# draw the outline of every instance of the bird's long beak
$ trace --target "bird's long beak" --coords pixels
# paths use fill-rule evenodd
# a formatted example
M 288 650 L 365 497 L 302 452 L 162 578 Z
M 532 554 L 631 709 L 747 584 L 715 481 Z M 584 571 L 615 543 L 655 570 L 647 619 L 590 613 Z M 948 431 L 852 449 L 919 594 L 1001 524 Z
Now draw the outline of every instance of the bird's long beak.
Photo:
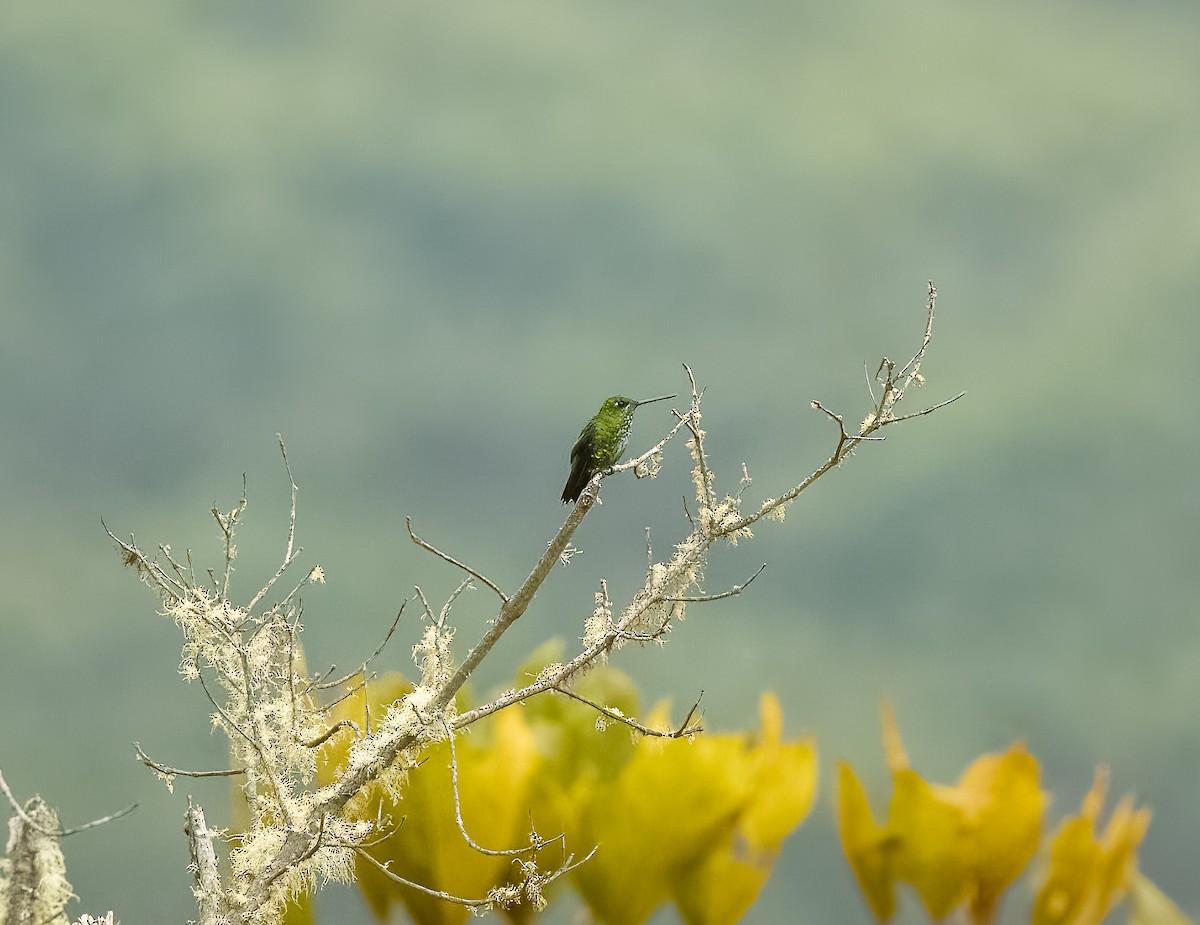
M 672 399 L 677 397 L 677 394 L 670 394 L 672 395 L 661 396 L 645 400 L 636 401 L 636 408 L 646 404 L 659 401 Z

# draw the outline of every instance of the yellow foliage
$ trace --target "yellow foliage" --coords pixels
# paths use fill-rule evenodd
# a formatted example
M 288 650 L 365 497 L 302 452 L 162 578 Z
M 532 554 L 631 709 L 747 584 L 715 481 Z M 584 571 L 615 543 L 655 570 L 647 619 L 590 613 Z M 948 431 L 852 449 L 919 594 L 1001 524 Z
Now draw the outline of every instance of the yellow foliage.
M 880 921 L 888 921 L 895 912 L 894 884 L 901 881 L 914 886 L 931 917 L 938 919 L 964 904 L 972 923 L 992 922 L 1001 894 L 1026 866 L 1038 846 L 1044 797 L 1039 787 L 1038 762 L 1018 742 L 1005 753 L 985 755 L 975 761 L 954 786 L 932 785 L 910 769 L 890 709 L 884 709 L 884 746 L 893 777 L 893 792 L 885 825 L 875 823 L 862 784 L 849 764 L 839 766 L 839 824 L 843 849 L 872 911 Z
M 1127 796 L 1116 806 L 1102 835 L 1097 837 L 1097 825 L 1107 792 L 1107 773 L 1098 768 L 1092 788 L 1084 798 L 1080 814 L 1063 821 L 1051 843 L 1049 868 L 1035 898 L 1033 925 L 1099 925 L 1111 908 L 1130 890 L 1137 872 L 1136 851 L 1150 823 L 1149 809 L 1134 810 L 1132 798 Z
M 610 925 L 638 925 L 665 900 L 673 899 L 687 923 L 706 925 L 736 922 L 754 901 L 768 877 L 783 838 L 800 824 L 811 808 L 816 788 L 816 753 L 811 740 L 783 743 L 780 736 L 781 718 L 777 699 L 768 693 L 762 697 L 763 726 L 756 740 L 744 735 L 700 735 L 693 742 L 645 737 L 614 781 L 599 783 L 586 795 L 578 836 L 585 842 L 600 845 L 596 856 L 572 875 L 579 891 L 598 919 Z M 661 706 L 651 717 L 649 725 L 664 727 L 665 709 Z
M 721 836 L 700 863 L 685 869 L 674 882 L 674 900 L 688 925 L 721 925 L 738 921 L 756 898 L 768 879 L 784 838 L 800 824 L 812 808 L 817 786 L 816 751 L 811 738 L 790 742 L 782 742 L 782 717 L 778 699 L 771 693 L 761 697 L 762 726 L 758 743 L 750 747 L 745 757 L 750 778 L 747 796 L 737 817 L 721 831 Z M 720 737 L 729 753 L 748 746 L 733 736 Z M 736 760 L 723 771 L 737 773 Z
M 377 790 L 368 802 L 355 808 L 362 818 L 391 818 L 390 834 L 369 848 L 370 855 L 400 876 L 427 887 L 463 897 L 478 898 L 506 880 L 512 858 L 484 854 L 471 847 L 459 829 L 453 795 L 449 744 L 443 741 L 426 750 L 420 767 L 410 770 L 399 803 Z M 532 734 L 519 711 L 504 711 L 479 735 L 459 735 L 456 744 L 461 810 L 467 833 L 477 844 L 490 849 L 507 848 L 526 843 L 528 794 L 538 759 Z M 367 861 L 357 863 L 357 881 L 373 912 L 382 921 L 395 903 L 402 902 L 416 922 L 438 925 L 459 925 L 469 916 L 469 909 L 395 883 Z M 411 691 L 411 684 L 397 676 L 389 676 L 372 686 L 372 713 L 377 716 L 390 703 Z M 341 735 L 322 751 L 322 782 L 327 782 L 349 745 L 350 735 Z M 364 724 L 364 699 L 361 693 L 346 701 L 338 716 Z
M 889 921 L 895 912 L 895 850 L 898 842 L 889 836 L 887 829 L 876 824 L 872 815 L 865 789 L 852 766 L 845 762 L 839 762 L 838 773 L 837 802 L 840 838 L 844 852 L 870 908 L 879 921 Z
M 896 878 L 916 888 L 932 918 L 941 919 L 953 908 L 966 900 L 972 889 L 971 841 L 973 836 L 961 811 L 953 802 L 940 798 L 932 786 L 924 781 L 914 771 L 905 769 L 894 773 L 892 798 L 889 810 L 888 827 L 897 843 L 894 868 Z
M 571 881 L 599 920 L 610 925 L 639 925 L 665 901 L 674 900 L 688 925 L 725 925 L 739 920 L 764 886 L 783 840 L 811 810 L 816 788 L 816 754 L 811 740 L 783 741 L 781 709 L 775 696 L 763 695 L 758 735 L 699 735 L 690 741 L 636 735 L 624 723 L 599 717 L 592 706 L 552 693 L 499 713 L 455 738 L 463 821 L 472 840 L 489 849 L 507 849 L 527 844 L 530 823 L 544 837 L 563 836 L 537 853 L 542 870 L 557 868 L 570 852 L 577 860 L 596 847 L 594 857 L 571 872 Z M 455 818 L 448 743 L 442 742 L 424 752 L 420 766 L 409 770 L 398 802 L 377 789 L 354 809 L 363 818 L 391 817 L 393 829 L 369 853 L 401 877 L 455 895 L 477 898 L 512 878 L 514 858 L 483 855 L 466 842 Z M 366 861 L 358 865 L 359 883 L 375 915 L 382 920 L 401 902 L 417 924 L 462 925 L 468 910 L 393 882 Z M 638 710 L 637 693 L 627 676 L 609 666 L 593 670 L 576 685 L 579 695 L 633 717 Z M 412 689 L 406 680 L 393 676 L 371 685 L 372 716 L 380 716 L 387 705 Z M 342 732 L 321 750 L 321 779 L 326 783 L 346 756 L 353 735 Z M 363 724 L 365 701 L 361 691 L 339 707 L 337 716 Z M 556 649 L 543 649 L 517 676 L 520 684 L 555 660 Z M 643 721 L 653 728 L 667 726 L 665 704 Z M 531 909 L 508 910 L 513 921 L 528 921 Z

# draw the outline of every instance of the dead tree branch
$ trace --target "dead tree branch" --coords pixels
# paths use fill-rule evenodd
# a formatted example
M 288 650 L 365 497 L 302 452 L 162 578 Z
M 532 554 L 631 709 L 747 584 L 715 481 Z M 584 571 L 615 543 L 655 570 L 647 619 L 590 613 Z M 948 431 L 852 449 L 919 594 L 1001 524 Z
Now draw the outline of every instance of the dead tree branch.
M 295 544 L 297 487 L 282 438 L 278 440 L 292 496 L 284 557 L 273 577 L 242 608 L 229 599 L 237 529 L 247 505 L 244 479 L 241 501 L 228 512 L 212 509 L 224 539 L 224 571 L 211 588 L 197 584 L 189 553 L 186 566 L 171 558 L 168 546 L 159 548 L 167 566 L 109 532 L 123 559 L 160 597 L 165 612 L 182 628 L 184 678 L 199 681 L 214 707 L 213 722 L 229 739 L 236 771 L 183 772 L 150 760 L 138 749 L 138 759 L 167 777 L 243 775 L 252 824 L 228 855 L 228 873 L 217 869 L 213 839 L 199 806 L 188 804 L 187 821 L 202 925 L 270 923 L 288 896 L 317 881 L 352 878 L 354 858 L 365 858 L 389 877 L 432 896 L 478 909 L 540 897 L 541 888 L 578 864 L 569 855 L 555 871 L 539 871 L 534 855 L 550 842 L 533 835 L 528 847 L 488 849 L 470 839 L 459 801 L 456 734 L 474 722 L 546 691 L 557 691 L 645 735 L 678 738 L 700 733 L 697 700 L 678 729 L 655 730 L 574 692 L 572 680 L 628 643 L 662 640 L 690 605 L 739 595 L 763 572 L 761 567 L 743 583 L 716 594 L 700 591 L 701 578 L 713 544 L 750 539 L 754 525 L 767 518 L 781 519 L 787 506 L 867 441 L 879 441 L 876 430 L 944 408 L 961 395 L 902 416 L 894 411 L 911 386 L 924 382 L 920 372 L 932 335 L 937 290 L 930 284 L 924 333 L 918 350 L 900 367 L 885 357 L 876 372 L 871 411 L 856 432 L 848 431 L 843 416 L 813 402 L 838 428 L 832 452 L 818 468 L 779 495 L 743 509 L 750 479 L 744 467 L 740 486 L 729 494 L 718 492 L 701 425 L 702 390 L 688 365 L 684 366 L 691 398 L 666 435 L 641 455 L 595 474 L 523 582 L 510 595 L 478 568 L 452 556 L 417 535 L 406 518 L 411 541 L 466 574 L 437 613 L 417 588 L 426 619 L 413 654 L 422 676 L 412 691 L 363 724 L 329 720 L 320 693 L 361 675 L 347 697 L 367 683 L 367 667 L 395 633 L 400 613 L 375 653 L 337 683 L 309 676 L 302 663 L 299 590 L 325 578 L 318 565 L 285 597 L 258 613 L 282 575 L 301 552 Z M 644 586 L 616 613 L 603 581 L 579 651 L 564 663 L 547 666 L 530 683 L 459 714 L 455 696 L 504 635 L 522 617 L 553 569 L 577 551 L 570 544 L 582 521 L 598 503 L 602 480 L 629 469 L 652 475 L 667 444 L 682 433 L 692 457 L 695 511 L 687 511 L 689 532 L 666 562 L 650 561 Z M 475 899 L 459 897 L 405 880 L 363 851 L 379 833 L 380 822 L 355 818 L 346 809 L 372 783 L 398 788 L 404 770 L 419 764 L 425 747 L 449 738 L 456 818 L 463 837 L 479 852 L 515 857 L 521 865 L 521 881 Z M 486 629 L 459 663 L 454 656 L 451 608 L 474 581 L 487 586 L 500 602 Z M 344 765 L 326 786 L 313 786 L 317 748 L 343 729 L 353 734 Z

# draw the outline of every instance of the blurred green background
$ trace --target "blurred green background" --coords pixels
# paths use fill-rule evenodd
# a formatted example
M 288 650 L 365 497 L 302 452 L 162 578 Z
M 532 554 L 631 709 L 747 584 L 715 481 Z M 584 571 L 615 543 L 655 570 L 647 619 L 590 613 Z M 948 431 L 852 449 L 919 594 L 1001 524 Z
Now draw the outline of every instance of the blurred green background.
M 869 406 L 863 369 L 917 348 L 930 277 L 942 295 L 921 403 L 969 393 L 939 414 L 889 430 L 750 543 L 717 553 L 707 585 L 717 591 L 770 563 L 746 595 L 691 611 L 665 648 L 620 654 L 648 696 L 688 704 L 702 688 L 710 729 L 753 726 L 760 689 L 780 692 L 790 732 L 817 734 L 824 778 L 819 810 L 791 841 L 749 922 L 868 920 L 832 827 L 830 769 L 838 756 L 853 760 L 883 803 L 876 698 L 892 699 L 915 767 L 949 782 L 976 756 L 1022 737 L 1042 762 L 1052 822 L 1076 808 L 1098 762 L 1156 813 L 1141 854 L 1144 871 L 1195 916 L 1198 912 L 1200 630 L 1196 627 L 1197 503 L 1193 365 L 1200 342 L 1200 7 L 1191 2 L 622 2 L 447 4 L 17 1 L 0 9 L 0 767 L 20 796 L 41 792 L 72 825 L 141 800 L 134 815 L 65 844 L 80 911 L 116 910 L 123 923 L 181 921 L 194 914 L 181 824 L 187 792 L 221 818 L 225 784 L 181 781 L 171 796 L 133 758 L 132 741 L 176 767 L 222 767 L 202 692 L 179 682 L 177 632 L 118 559 L 99 524 L 219 566 L 220 545 L 208 508 L 235 504 L 246 472 L 250 502 L 235 582 L 245 600 L 276 569 L 286 539 L 287 485 L 273 434 L 283 432 L 300 493 L 302 568 L 322 563 L 330 581 L 304 598 L 310 664 L 348 669 L 371 651 L 414 584 L 439 601 L 459 576 L 409 543 L 403 522 L 511 589 L 525 574 L 565 514 L 558 500 L 571 441 L 605 395 L 685 391 L 684 361 L 707 388 L 705 425 L 722 488 L 734 491 L 745 461 L 755 497 L 776 495 L 824 461 L 836 433 L 810 402 L 813 397 L 858 422 Z M 682 533 L 687 454 L 673 444 L 658 482 L 614 479 L 576 540 L 585 553 L 554 577 L 477 682 L 503 684 L 530 646 L 548 634 L 577 639 L 601 576 L 619 601 L 640 580 L 646 526 L 661 556 Z M 481 632 L 493 602 L 480 591 L 455 610 L 463 646 Z M 352 891 L 322 896 L 323 921 L 367 920 Z M 405 669 L 417 625 L 411 610 L 381 666 Z M 650 444 L 671 420 L 662 405 L 639 414 L 634 446 Z M 1004 908 L 1006 922 L 1026 918 L 1029 895 L 1016 889 Z

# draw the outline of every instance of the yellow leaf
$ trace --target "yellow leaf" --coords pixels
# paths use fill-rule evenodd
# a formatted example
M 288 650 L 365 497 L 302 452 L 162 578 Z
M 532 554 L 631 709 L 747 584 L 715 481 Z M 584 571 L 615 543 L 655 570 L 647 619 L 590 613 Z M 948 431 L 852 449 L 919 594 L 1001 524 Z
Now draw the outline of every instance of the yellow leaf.
M 750 785 L 747 761 L 730 737 L 702 736 L 693 743 L 647 737 L 639 741 L 633 757 L 613 782 L 596 782 L 580 815 L 579 844 L 600 846 L 593 859 L 573 872 L 574 883 L 597 918 L 609 925 L 639 925 L 669 896 L 672 882 L 684 871 L 700 862 L 705 854 L 733 824 Z M 655 726 L 654 713 L 646 725 Z
M 752 799 L 741 819 L 741 828 L 750 846 L 756 849 L 771 851 L 778 849 L 784 838 L 798 827 L 810 811 L 816 795 L 817 781 L 816 748 L 811 736 L 797 741 L 760 749 L 752 754 L 754 787 Z
M 839 762 L 837 792 L 839 832 L 843 850 L 871 910 L 879 921 L 886 922 L 893 917 L 895 910 L 894 877 L 894 841 L 889 838 L 885 829 L 875 823 L 863 785 L 852 767 L 847 762 Z
M 848 765 L 839 770 L 839 799 L 843 847 L 871 908 L 881 920 L 894 913 L 893 883 L 898 880 L 914 886 L 932 918 L 940 919 L 965 902 L 972 922 L 983 925 L 993 920 L 1002 894 L 1026 866 L 1038 846 L 1044 797 L 1040 790 L 1038 762 L 1018 743 L 1005 753 L 984 755 L 971 764 L 955 786 L 932 785 L 910 768 L 890 705 L 881 703 L 884 749 L 893 779 L 893 791 L 885 829 L 874 824 L 861 783 Z
M 898 842 L 895 860 L 895 877 L 916 887 L 932 919 L 940 919 L 969 895 L 970 833 L 963 811 L 952 803 L 940 799 L 932 787 L 915 772 L 905 769 L 893 774 L 893 794 L 889 810 L 888 825 Z
M 1002 894 L 1023 871 L 1038 848 L 1045 797 L 1039 786 L 1039 769 L 1036 759 L 1019 743 L 1005 753 L 985 755 L 976 760 L 964 774 L 957 787 L 944 794 L 963 809 L 971 834 L 971 860 L 970 909 L 973 922 L 986 923 L 993 919 Z
M 1099 925 L 1109 911 L 1128 891 L 1137 873 L 1136 851 L 1151 820 L 1147 809 L 1134 810 L 1131 798 L 1125 797 L 1116 807 L 1102 836 L 1097 839 L 1096 826 L 1106 795 L 1107 773 L 1098 768 L 1093 786 L 1083 801 L 1080 815 L 1069 818 L 1062 823 L 1051 844 L 1049 867 L 1035 898 L 1032 925 Z
M 675 884 L 674 899 L 687 925 L 728 925 L 741 919 L 757 897 L 769 877 L 784 838 L 800 824 L 811 809 L 816 790 L 816 749 L 811 739 L 782 743 L 782 716 L 778 699 L 768 692 L 760 698 L 761 727 L 758 742 L 748 752 L 752 785 L 739 815 L 698 865 L 687 867 Z

